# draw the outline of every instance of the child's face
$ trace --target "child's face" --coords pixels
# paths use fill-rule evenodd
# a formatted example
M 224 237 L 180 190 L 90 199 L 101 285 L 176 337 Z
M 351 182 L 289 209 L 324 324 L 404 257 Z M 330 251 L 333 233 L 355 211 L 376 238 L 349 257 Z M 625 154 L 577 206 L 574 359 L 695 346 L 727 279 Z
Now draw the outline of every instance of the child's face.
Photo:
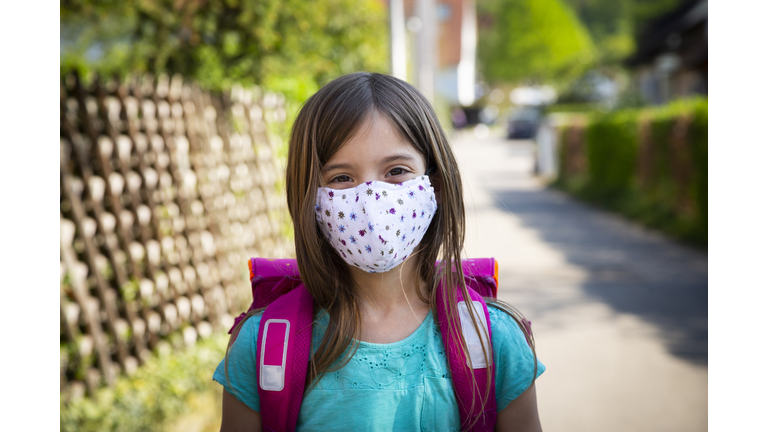
M 348 189 L 368 181 L 383 181 L 391 183 L 400 183 L 425 174 L 426 168 L 424 158 L 411 143 L 402 137 L 386 118 L 375 112 L 364 125 L 360 127 L 356 134 L 333 155 L 324 166 L 322 172 L 323 186 L 335 189 Z

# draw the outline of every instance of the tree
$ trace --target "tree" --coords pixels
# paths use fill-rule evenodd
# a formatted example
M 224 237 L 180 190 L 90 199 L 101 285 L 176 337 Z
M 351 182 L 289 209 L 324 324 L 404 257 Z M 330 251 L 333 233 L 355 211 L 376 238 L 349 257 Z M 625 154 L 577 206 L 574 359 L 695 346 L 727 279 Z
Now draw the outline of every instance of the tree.
M 632 19 L 633 0 L 566 0 L 589 31 L 595 43 L 596 50 L 595 55 L 597 64 L 618 64 L 631 53 L 634 48 L 632 33 L 633 26 Z
M 375 0 L 316 0 L 309 2 L 298 0 L 124 0 L 118 2 L 105 0 L 61 0 L 61 72 L 76 69 L 88 73 L 93 71 L 109 74 L 147 71 L 177 73 L 196 80 L 204 87 L 214 89 L 226 88 L 235 83 L 246 85 L 260 84 L 302 100 L 309 96 L 325 81 L 354 70 L 384 71 L 388 68 L 387 35 L 387 16 L 384 6 Z
M 635 46 L 634 39 L 643 28 L 648 21 L 677 7 L 686 0 L 565 0 L 575 11 L 577 15 L 589 31 L 595 43 L 597 63 L 601 65 L 615 66 L 619 64 L 633 52 Z
M 480 24 L 478 54 L 481 70 L 486 80 L 493 82 L 516 82 L 531 81 L 539 83 L 566 84 L 580 75 L 593 61 L 594 47 L 589 34 L 570 8 L 559 0 L 490 0 L 486 2 L 478 2 L 478 12 Z

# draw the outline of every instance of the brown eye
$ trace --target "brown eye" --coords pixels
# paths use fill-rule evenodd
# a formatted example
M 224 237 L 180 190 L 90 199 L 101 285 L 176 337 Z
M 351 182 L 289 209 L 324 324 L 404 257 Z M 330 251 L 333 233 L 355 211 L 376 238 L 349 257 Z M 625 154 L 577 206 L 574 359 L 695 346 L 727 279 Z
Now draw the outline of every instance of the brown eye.
M 343 175 L 339 175 L 341 176 L 334 177 L 331 181 L 331 183 L 338 182 L 347 182 L 351 181 L 351 178 L 349 176 Z
M 405 169 L 401 168 L 393 168 L 389 173 L 390 175 L 395 176 L 401 175 L 406 173 L 407 172 Z

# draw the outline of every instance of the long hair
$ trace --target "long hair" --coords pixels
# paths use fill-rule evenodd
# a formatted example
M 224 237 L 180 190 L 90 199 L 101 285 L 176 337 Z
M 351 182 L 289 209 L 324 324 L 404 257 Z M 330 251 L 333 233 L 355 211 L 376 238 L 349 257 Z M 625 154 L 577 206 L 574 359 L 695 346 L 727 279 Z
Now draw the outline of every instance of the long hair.
M 304 104 L 297 117 L 291 134 L 286 172 L 287 204 L 294 228 L 296 257 L 302 281 L 314 299 L 316 311 L 323 308 L 329 316 L 328 326 L 316 351 L 310 360 L 306 388 L 310 389 L 325 373 L 343 367 L 352 357 L 357 349 L 361 328 L 360 291 L 356 289 L 349 267 L 325 238 L 316 222 L 314 211 L 318 187 L 322 186 L 322 167 L 358 130 L 375 112 L 392 123 L 393 127 L 424 157 L 432 184 L 437 184 L 438 208 L 420 244 L 411 256 L 418 260 L 417 266 L 419 277 L 427 283 L 428 299 L 419 291 L 419 299 L 430 305 L 435 317 L 439 300 L 448 305 L 448 318 L 454 339 L 461 342 L 462 349 L 468 353 L 459 322 L 455 289 L 440 290 L 445 298 L 437 299 L 437 286 L 456 287 L 468 298 L 461 262 L 465 233 L 465 214 L 461 176 L 447 138 L 431 105 L 421 93 L 408 83 L 387 75 L 358 72 L 338 78 L 324 86 Z M 481 338 L 481 317 L 475 314 L 474 307 L 469 309 L 475 329 Z M 492 364 L 492 354 L 484 350 L 488 365 Z M 508 313 L 522 326 L 520 319 L 508 309 Z M 485 405 L 488 398 L 487 393 L 482 401 L 471 401 Z M 476 385 L 473 374 L 468 373 L 469 381 Z M 489 379 L 494 379 L 488 366 Z

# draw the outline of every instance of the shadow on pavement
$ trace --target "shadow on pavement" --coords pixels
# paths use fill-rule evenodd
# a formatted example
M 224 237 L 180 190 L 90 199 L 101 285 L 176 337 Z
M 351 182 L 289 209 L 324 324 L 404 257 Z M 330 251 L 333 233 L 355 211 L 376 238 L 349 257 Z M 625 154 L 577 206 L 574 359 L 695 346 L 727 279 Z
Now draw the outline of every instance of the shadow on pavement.
M 590 278 L 581 285 L 586 294 L 608 305 L 618 312 L 633 314 L 655 326 L 671 354 L 695 364 L 706 365 L 708 360 L 708 338 L 707 317 L 708 299 L 707 254 L 686 247 L 639 228 L 622 219 L 584 205 L 556 191 L 493 190 L 496 206 L 517 216 L 527 227 L 536 231 L 541 240 L 563 253 L 568 261 L 588 272 Z M 503 173 L 504 178 L 510 178 L 510 173 Z

